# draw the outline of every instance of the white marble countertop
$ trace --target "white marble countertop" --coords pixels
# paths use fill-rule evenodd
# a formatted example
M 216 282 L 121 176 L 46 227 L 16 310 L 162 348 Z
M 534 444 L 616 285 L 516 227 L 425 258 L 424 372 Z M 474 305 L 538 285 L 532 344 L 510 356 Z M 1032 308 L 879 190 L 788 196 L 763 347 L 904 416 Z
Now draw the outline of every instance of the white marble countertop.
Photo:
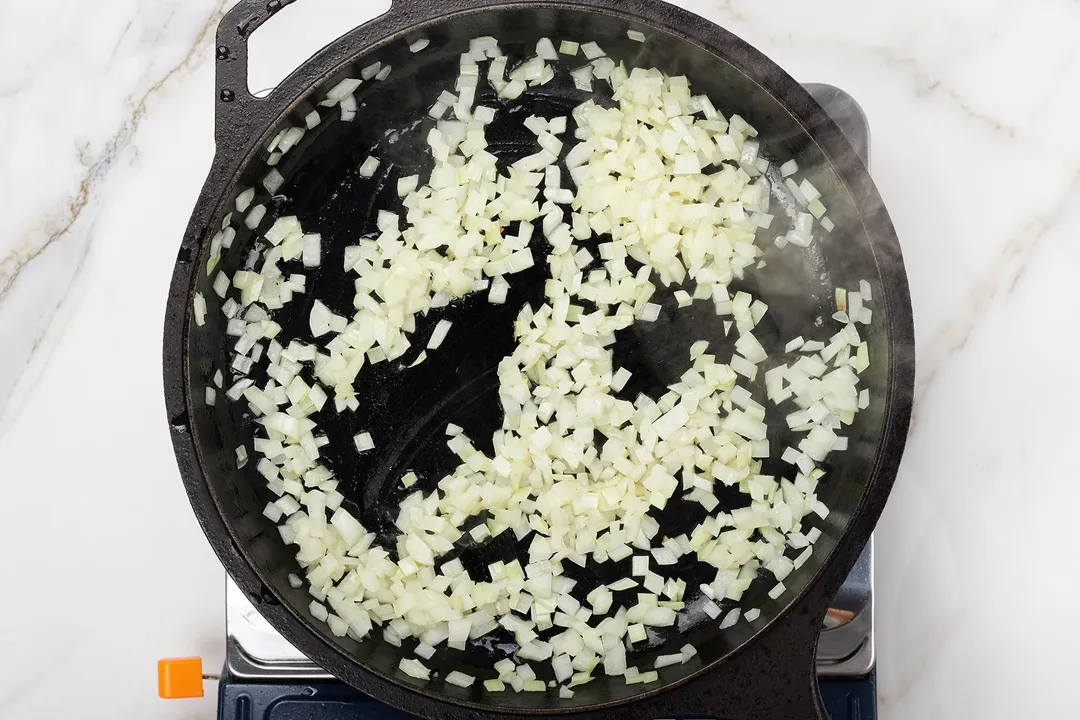
M 872 123 L 875 176 L 902 240 L 913 295 L 919 352 L 917 411 L 902 472 L 878 533 L 879 682 L 882 718 L 1078 718 L 1080 684 L 1074 676 L 1080 629 L 1073 612 L 1080 565 L 1056 555 L 1072 551 L 1076 467 L 1067 444 L 1080 435 L 1080 376 L 1061 359 L 1080 355 L 1076 286 L 1080 253 L 1080 3 L 1063 0 L 912 0 L 902 3 L 682 0 L 682 4 L 740 34 L 802 80 L 832 83 L 848 90 L 864 107 Z M 0 716 L 7 718 L 211 718 L 215 686 L 202 701 L 158 701 L 155 662 L 161 656 L 201 655 L 213 673 L 223 657 L 223 575 L 190 510 L 174 464 L 161 395 L 160 331 L 167 286 L 183 229 L 212 157 L 213 31 L 223 0 L 115 0 L 105 3 L 42 0 L 0 7 L 0 130 L 0 192 L 9 221 L 0 235 L 0 468 L 9 533 L 0 554 Z M 330 37 L 388 5 L 387 0 L 303 0 L 291 9 L 290 35 L 270 24 L 256 35 L 278 67 L 259 67 L 253 86 L 268 85 Z

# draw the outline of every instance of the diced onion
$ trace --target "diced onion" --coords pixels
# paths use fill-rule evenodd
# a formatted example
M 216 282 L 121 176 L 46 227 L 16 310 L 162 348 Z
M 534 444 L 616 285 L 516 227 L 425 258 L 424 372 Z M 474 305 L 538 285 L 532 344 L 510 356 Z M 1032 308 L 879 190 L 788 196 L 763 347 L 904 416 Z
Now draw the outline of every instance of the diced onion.
M 206 303 L 204 298 L 201 293 L 195 293 L 194 300 L 194 317 L 197 325 L 200 326 L 204 325 L 207 311 Z
M 367 157 L 358 170 L 358 174 L 362 177 L 369 178 L 373 176 L 377 170 L 380 164 L 379 159 L 373 156 Z
M 255 195 L 255 190 L 253 187 L 249 187 L 238 195 L 235 201 L 235 206 L 237 211 L 242 213 L 245 212 L 250 205 Z
M 486 691 L 546 692 L 550 676 L 564 698 L 601 671 L 632 684 L 657 681 L 657 669 L 691 661 L 697 651 L 688 645 L 640 670 L 627 659 L 628 643 L 652 643 L 696 613 L 726 629 L 760 614 L 737 606 L 760 573 L 773 575 L 772 598 L 785 593 L 784 578 L 807 561 L 821 532 L 807 523 L 828 514 L 817 487 L 830 480 L 818 465 L 848 446 L 846 427 L 870 400 L 858 379 L 871 360 L 858 326 L 872 321 L 869 283 L 836 294 L 842 327 L 830 337 L 812 326 L 772 358 L 754 334 L 769 308 L 750 294 L 728 286 L 765 267 L 756 232 L 769 227 L 770 160 L 751 125 L 737 114 L 727 117 L 685 80 L 610 59 L 596 43 L 538 41 L 535 56 L 511 65 L 494 38 L 474 38 L 460 59 L 458 82 L 437 96 L 424 129 L 432 169 L 397 180 L 401 211 L 380 210 L 374 234 L 355 239 L 338 257 L 357 288 L 352 302 L 310 299 L 309 339 L 287 338 L 273 313 L 302 293 L 317 295 L 316 278 L 290 272 L 288 262 L 319 267 L 322 241 L 291 216 L 276 217 L 240 270 L 213 278 L 233 350 L 230 401 L 243 401 L 255 425 L 256 468 L 274 499 L 263 511 L 296 553 L 314 599 L 309 610 L 337 636 L 366 637 L 373 632 L 426 660 L 503 628 L 517 642 L 516 654 L 493 665 L 499 677 L 483 680 Z M 386 548 L 349 512 L 335 475 L 320 459 L 329 440 L 318 415 L 332 396 L 336 412 L 359 409 L 366 387 L 366 364 L 406 373 L 444 343 L 453 321 L 439 319 L 420 353 L 412 349 L 429 313 L 484 291 L 494 306 L 509 301 L 509 277 L 539 265 L 549 273 L 541 300 L 519 307 L 513 326 L 515 349 L 496 368 L 503 420 L 490 445 L 472 442 L 464 428 L 448 422 L 446 443 L 459 465 L 445 476 L 421 483 L 413 470 L 402 474 L 395 547 Z M 613 347 L 636 321 L 657 322 L 670 292 L 669 313 L 713 307 L 735 352 L 704 340 L 692 343 L 684 373 L 659 397 L 619 398 L 633 376 L 628 368 L 615 368 Z M 597 79 L 612 87 L 612 108 L 588 100 L 567 116 L 524 119 L 537 142 L 509 167 L 501 165 L 485 134 L 496 110 L 475 104 L 482 77 L 508 102 L 553 79 L 558 56 L 580 51 L 591 62 L 570 72 L 576 87 L 589 90 Z M 813 241 L 815 220 L 829 230 L 821 195 L 791 160 L 780 166 L 786 192 L 805 208 L 776 244 L 807 248 Z M 451 554 L 456 547 L 501 538 L 519 543 L 522 559 L 497 560 L 480 576 Z M 342 121 L 355 119 L 360 82 L 388 77 L 390 66 L 375 62 L 329 91 L 320 106 L 340 106 Z M 703 506 L 708 514 L 691 532 L 670 538 L 652 512 L 680 501 Z M 631 575 L 597 587 L 571 577 L 568 567 L 628 560 Z M 323 120 L 317 112 L 300 127 L 285 127 L 268 149 L 270 166 Z M 679 574 L 684 563 L 714 565 L 717 577 L 691 596 Z M 258 230 L 268 212 L 251 187 L 235 199 L 249 229 Z M 210 241 L 208 277 L 236 234 L 227 222 Z M 750 504 L 726 512 L 718 507 L 722 488 L 747 494 Z M 398 669 L 422 681 L 433 677 L 421 660 L 404 658 Z M 272 168 L 262 183 L 272 195 L 284 185 L 284 175 Z M 455 669 L 444 678 L 449 685 L 471 687 L 476 679 Z M 369 431 L 352 437 L 358 454 L 376 448 Z M 373 178 L 381 163 L 373 154 L 356 171 Z M 762 461 L 780 453 L 776 476 L 762 474 Z M 205 320 L 205 299 L 194 296 L 197 326 Z M 236 466 L 247 464 L 247 449 L 239 446 Z M 644 32 L 627 30 L 629 40 L 646 42 Z M 421 37 L 409 46 L 415 53 L 429 44 Z M 764 395 L 751 382 L 764 372 Z
M 363 453 L 371 450 L 375 447 L 371 434 L 365 431 L 354 436 L 354 443 L 358 452 Z
M 537 56 L 545 60 L 554 61 L 558 59 L 558 54 L 552 42 L 549 38 L 544 37 L 537 42 L 536 49 Z
M 419 661 L 414 658 L 402 658 L 398 666 L 401 671 L 407 675 L 414 678 L 424 680 L 430 679 L 430 671 Z
M 464 688 L 470 687 L 475 681 L 475 677 L 466 674 L 459 671 L 452 671 L 445 676 L 445 681 L 449 684 Z
M 302 262 L 305 267 L 316 267 L 320 265 L 321 259 L 321 236 L 318 234 L 304 234 L 303 239 Z
M 592 60 L 604 56 L 604 52 L 597 43 L 591 41 L 581 45 L 581 50 L 587 59 Z
M 361 78 L 366 81 L 375 77 L 382 67 L 381 62 L 377 61 L 364 67 L 361 72 Z
M 427 344 L 427 349 L 434 350 L 441 346 L 448 334 L 453 323 L 447 319 L 442 319 L 437 323 Z

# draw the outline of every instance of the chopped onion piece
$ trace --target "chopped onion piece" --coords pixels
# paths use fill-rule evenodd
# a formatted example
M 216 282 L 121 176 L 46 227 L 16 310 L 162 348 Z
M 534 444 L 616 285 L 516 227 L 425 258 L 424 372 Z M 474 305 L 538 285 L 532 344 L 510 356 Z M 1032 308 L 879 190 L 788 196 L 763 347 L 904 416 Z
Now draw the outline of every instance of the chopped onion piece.
M 659 655 L 654 662 L 654 668 L 658 670 L 670 666 L 684 663 L 685 661 L 684 657 L 680 652 L 679 654 Z
M 237 211 L 242 213 L 245 212 L 250 205 L 255 195 L 255 190 L 253 187 L 249 187 L 238 195 L 235 201 L 235 206 Z
M 430 671 L 424 665 L 414 658 L 402 658 L 398 666 L 400 670 L 409 676 L 417 679 L 426 680 L 430 680 Z
M 655 682 L 658 678 L 658 674 L 655 670 L 643 673 L 635 674 L 627 674 L 625 677 L 626 684 L 650 683 Z
M 427 349 L 433 350 L 438 348 L 446 338 L 453 323 L 447 319 L 442 319 L 437 323 L 427 344 Z
M 380 164 L 379 159 L 373 156 L 368 156 L 361 165 L 358 171 L 359 177 L 369 178 L 373 176 L 377 170 Z
M 661 306 L 653 303 L 647 303 L 644 308 L 640 316 L 640 320 L 647 322 L 655 322 L 659 317 Z
M 474 677 L 458 671 L 452 671 L 446 675 L 445 681 L 449 684 L 464 688 L 470 687 L 474 683 L 475 679 Z
M 202 294 L 197 292 L 194 296 L 193 306 L 195 322 L 197 326 L 204 326 L 207 310 L 205 299 Z
M 374 78 L 381 68 L 381 62 L 377 61 L 370 64 L 363 68 L 361 72 L 361 78 L 366 81 Z
M 596 42 L 591 41 L 581 45 L 580 49 L 587 59 L 592 60 L 606 55 Z
M 321 235 L 317 234 L 306 234 L 302 236 L 303 247 L 302 252 L 302 260 L 304 267 L 316 267 L 320 265 L 321 259 Z
M 252 230 L 256 229 L 261 222 L 266 213 L 266 207 L 260 204 L 252 208 L 245 218 L 245 226 Z
M 312 613 L 339 636 L 367 637 L 377 624 L 387 642 L 400 647 L 413 637 L 419 658 L 433 658 L 441 644 L 459 650 L 501 627 L 515 636 L 518 662 L 548 663 L 562 695 L 592 679 L 597 665 L 631 683 L 657 680 L 656 668 L 689 661 L 697 652 L 689 645 L 643 672 L 627 664 L 627 644 L 654 641 L 698 611 L 726 628 L 757 615 L 725 604 L 740 601 L 762 569 L 775 576 L 777 598 L 789 573 L 808 559 L 820 531 L 808 527 L 807 514 L 828 515 L 817 486 L 829 481 L 818 464 L 848 444 L 841 430 L 870 399 L 857 385 L 870 356 L 857 326 L 871 320 L 869 284 L 837 296 L 844 325 L 827 343 L 793 339 L 778 362 L 753 335 L 768 309 L 764 303 L 729 286 L 766 267 L 754 233 L 770 226 L 769 158 L 746 119 L 721 114 L 706 96 L 692 94 L 687 79 L 615 63 L 595 42 L 581 47 L 590 63 L 570 72 L 576 87 L 590 90 L 596 78 L 614 90 L 613 111 L 589 100 L 567 117 L 528 117 L 539 148 L 506 168 L 497 163 L 484 133 L 496 110 L 475 104 L 483 71 L 498 95 L 509 101 L 552 79 L 558 54 L 577 54 L 577 44 L 540 39 L 536 56 L 510 70 L 494 38 L 474 38 L 459 60 L 459 81 L 437 97 L 426 130 L 432 168 L 396 181 L 403 210 L 378 212 L 375 235 L 357 238 L 341 258 L 356 287 L 352 310 L 341 316 L 314 298 L 307 318 L 315 343 L 283 337 L 273 313 L 317 281 L 285 270 L 280 263 L 320 264 L 322 243 L 293 217 L 278 217 L 239 271 L 213 279 L 235 352 L 231 367 L 244 377 L 225 393 L 234 402 L 242 397 L 255 419 L 257 470 L 278 499 L 265 509 L 308 577 Z M 549 275 L 540 300 L 516 307 L 515 350 L 498 365 L 498 390 L 504 413 L 490 451 L 474 445 L 460 426 L 447 424 L 447 444 L 460 464 L 423 491 L 415 472 L 402 473 L 396 548 L 386 548 L 343 508 L 337 480 L 320 462 L 329 440 L 316 415 L 333 396 L 336 411 L 358 410 L 368 386 L 365 365 L 419 363 L 443 343 L 453 323 L 439 319 L 420 353 L 414 351 L 421 322 L 433 311 L 483 291 L 496 306 L 508 302 L 508 276 L 540 264 Z M 665 292 L 680 309 L 710 299 L 738 354 L 703 340 L 693 343 L 682 374 L 658 397 L 619 398 L 633 376 L 613 363 L 613 347 L 637 320 L 658 322 Z M 781 167 L 786 192 L 806 207 L 777 245 L 811 245 L 816 217 L 827 228 L 819 193 L 790 160 Z M 520 544 L 522 558 L 491 563 L 483 580 L 472 578 L 460 560 L 444 558 L 463 540 L 481 545 L 499 536 Z M 566 568 L 629 559 L 632 576 L 578 595 Z M 541 668 L 504 660 L 484 689 L 544 692 Z M 650 511 L 688 500 L 709 512 L 692 532 L 670 538 Z M 723 567 L 699 595 L 687 596 L 685 581 L 659 573 L 688 561 Z M 356 117 L 358 79 L 331 90 L 345 121 Z M 270 165 L 302 140 L 306 127 L 284 128 L 270 148 Z M 727 512 L 719 509 L 719 484 L 749 496 L 749 505 Z M 232 240 L 227 222 L 212 241 L 208 276 Z M 250 191 L 245 222 L 256 230 L 267 212 Z M 761 474 L 771 448 L 782 448 L 782 477 Z M 796 438 L 770 443 L 768 432 L 783 416 Z M 427 680 L 432 673 L 417 659 L 398 665 L 408 675 Z M 374 62 L 360 74 L 366 79 L 386 77 L 391 68 Z M 375 449 L 369 432 L 353 436 L 357 453 Z M 475 678 L 453 670 L 445 682 L 470 688 Z M 271 194 L 283 187 L 284 177 L 274 169 L 266 185 Z M 373 155 L 358 170 L 373 178 L 381 164 Z M 267 377 L 254 384 L 255 363 L 265 356 Z M 535 255 L 534 229 L 543 231 L 543 256 Z M 752 379 L 765 372 L 764 400 Z M 644 43 L 644 32 L 630 30 L 627 38 Z
M 545 36 L 539 40 L 536 46 L 536 52 L 537 56 L 544 60 L 555 61 L 558 59 L 558 55 L 551 40 Z
M 345 98 L 352 95 L 361 84 L 361 79 L 347 78 L 338 83 L 328 91 L 325 100 L 325 104 L 330 105 L 334 105 L 339 103 Z
M 398 196 L 401 197 L 405 197 L 414 192 L 418 185 L 419 179 L 419 175 L 412 175 L 398 180 L 397 188 Z
M 284 183 L 284 178 L 280 172 L 276 169 L 272 169 L 263 179 L 263 185 L 270 194 L 275 194 L 281 187 Z
M 344 122 L 350 122 L 355 118 L 357 109 L 357 102 L 354 95 L 349 95 L 340 101 L 341 120 Z
M 358 452 L 360 453 L 364 453 L 374 449 L 375 445 L 369 432 L 363 432 L 354 436 L 354 443 Z

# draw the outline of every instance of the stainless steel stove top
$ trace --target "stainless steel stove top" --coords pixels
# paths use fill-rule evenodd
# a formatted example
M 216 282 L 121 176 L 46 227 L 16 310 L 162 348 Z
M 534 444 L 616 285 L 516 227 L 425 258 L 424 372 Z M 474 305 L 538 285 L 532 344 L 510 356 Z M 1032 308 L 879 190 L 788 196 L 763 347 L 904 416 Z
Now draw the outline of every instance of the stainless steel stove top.
M 818 646 L 817 668 L 819 676 L 836 677 L 863 677 L 873 669 L 875 661 L 873 591 L 873 543 L 872 539 L 838 594 L 827 615 Z M 325 680 L 334 677 L 309 660 L 272 628 L 231 580 L 226 578 L 226 670 L 238 679 L 287 680 Z M 865 115 L 853 98 L 843 91 L 830 85 L 808 84 L 806 88 L 834 119 L 869 166 L 869 127 Z

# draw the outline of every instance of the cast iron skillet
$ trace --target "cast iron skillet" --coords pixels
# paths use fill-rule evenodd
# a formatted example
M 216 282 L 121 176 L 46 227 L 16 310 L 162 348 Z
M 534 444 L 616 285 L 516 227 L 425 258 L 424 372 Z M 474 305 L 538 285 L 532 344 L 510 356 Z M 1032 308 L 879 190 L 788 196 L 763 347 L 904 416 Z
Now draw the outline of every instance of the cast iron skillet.
M 346 34 L 313 57 L 264 99 L 247 92 L 247 37 L 286 3 L 240 0 L 218 26 L 216 156 L 178 253 L 165 321 L 163 362 L 166 402 L 177 460 L 193 507 L 222 564 L 269 622 L 301 651 L 337 676 L 375 698 L 418 715 L 443 718 L 565 715 L 601 718 L 825 718 L 814 672 L 814 655 L 824 613 L 872 532 L 896 475 L 909 423 L 914 375 L 913 320 L 900 249 L 891 221 L 862 162 L 833 122 L 799 84 L 764 56 L 726 31 L 688 12 L 652 0 L 397 0 L 386 14 Z M 873 363 L 862 379 L 873 397 L 850 430 L 850 448 L 832 463 L 818 493 L 832 511 L 826 520 L 808 520 L 824 532 L 810 561 L 785 581 L 790 591 L 774 602 L 765 595 L 772 583 L 757 582 L 742 604 L 762 608 L 761 618 L 720 632 L 715 622 L 686 623 L 630 656 L 631 664 L 650 669 L 654 657 L 691 642 L 699 653 L 690 663 L 661 670 L 661 682 L 641 687 L 601 677 L 567 700 L 548 693 L 496 694 L 410 679 L 396 669 L 402 650 L 373 637 L 362 643 L 333 636 L 307 613 L 307 591 L 290 587 L 286 577 L 299 568 L 262 510 L 270 495 L 252 466 L 235 470 L 234 447 L 252 441 L 251 421 L 239 402 L 205 406 L 204 388 L 217 369 L 229 367 L 231 343 L 205 268 L 209 242 L 239 193 L 266 175 L 267 145 L 285 123 L 298 124 L 330 85 L 378 59 L 395 67 L 387 81 L 362 85 L 356 122 L 325 122 L 278 165 L 287 180 L 274 198 L 262 191 L 256 200 L 272 207 L 261 230 L 279 213 L 300 215 L 306 229 L 322 232 L 325 254 L 374 229 L 375 210 L 394 207 L 396 178 L 426 168 L 422 142 L 427 108 L 456 75 L 457 55 L 478 35 L 494 35 L 510 55 L 524 56 L 541 36 L 599 42 L 614 59 L 688 76 L 696 92 L 707 92 L 726 112 L 739 112 L 760 130 L 762 142 L 780 159 L 795 158 L 824 197 L 837 230 L 823 235 L 811 253 L 767 251 L 768 270 L 737 286 L 751 289 L 771 306 L 759 337 L 773 349 L 823 317 L 822 340 L 829 336 L 834 288 L 871 281 L 875 321 L 865 332 Z M 417 349 L 443 314 L 455 320 L 453 337 L 417 372 L 405 373 L 387 365 L 362 377 L 364 404 L 355 416 L 323 412 L 318 419 L 333 440 L 327 461 L 342 481 L 347 506 L 369 526 L 385 533 L 402 494 L 395 481 L 405 469 L 420 469 L 430 484 L 453 466 L 440 434 L 448 421 L 462 425 L 481 447 L 501 420 L 493 369 L 512 346 L 510 322 L 523 303 L 539 297 L 543 267 L 515 280 L 510 298 L 501 308 L 473 298 L 426 319 L 417 330 Z M 661 322 L 628 330 L 615 347 L 616 362 L 635 371 L 629 397 L 643 391 L 656 396 L 686 368 L 689 343 L 706 336 L 721 358 L 731 349 L 711 306 L 678 312 L 667 294 Z M 491 143 L 506 160 L 534 150 L 520 122 L 527 114 L 563 115 L 588 96 L 562 80 L 544 87 L 525 113 L 504 113 L 491 131 Z M 278 314 L 288 336 L 304 338 L 304 320 L 314 297 L 347 311 L 353 290 L 334 257 L 309 275 L 310 292 Z M 440 653 L 432 662 L 439 677 L 457 667 L 485 677 L 508 648 L 497 639 L 461 653 Z M 677 535 L 700 521 L 692 507 L 673 503 L 661 518 L 666 534 Z M 473 571 L 514 550 L 505 543 L 482 552 L 462 547 L 460 556 Z M 235 272 L 255 240 L 237 221 L 239 233 L 221 268 Z M 371 430 L 380 450 L 358 463 L 348 438 L 360 428 Z M 189 319 L 195 291 L 211 301 L 207 324 L 197 329 Z M 376 178 L 359 178 L 358 165 L 375 148 L 384 161 Z M 432 40 L 429 49 L 413 55 L 407 45 L 422 34 Z M 628 28 L 650 36 L 644 45 L 626 39 Z M 698 586 L 692 569 L 682 567 L 691 589 Z M 780 448 L 783 434 L 769 437 Z

